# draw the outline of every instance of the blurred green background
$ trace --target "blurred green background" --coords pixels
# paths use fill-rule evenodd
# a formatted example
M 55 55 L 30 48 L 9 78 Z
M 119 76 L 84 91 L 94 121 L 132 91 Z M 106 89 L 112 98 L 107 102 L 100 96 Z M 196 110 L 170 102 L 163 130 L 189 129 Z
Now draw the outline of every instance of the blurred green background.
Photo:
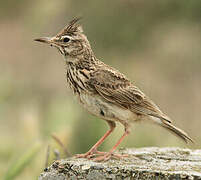
M 64 63 L 63 59 L 56 49 L 34 42 L 33 39 L 43 36 L 50 36 L 55 34 L 60 30 L 75 16 L 83 16 L 81 23 L 97 57 L 106 63 L 120 70 L 158 104 L 164 112 L 168 114 L 173 120 L 175 125 L 185 130 L 196 141 L 196 145 L 186 145 L 177 138 L 165 130 L 157 126 L 148 124 L 134 124 L 132 133 L 121 145 L 121 147 L 172 146 L 195 148 L 201 148 L 201 119 L 201 1 L 194 0 L 188 1 L 173 0 L 165 1 L 158 0 L 154 1 L 136 0 L 104 0 L 100 1 L 80 0 L 75 1 L 71 0 L 40 0 L 30 1 L 20 0 L 16 1 L 12 0 L 5 1 L 1 0 L 0 13 L 0 134 L 0 175 L 16 173 L 18 180 L 35 179 L 45 167 L 46 151 L 49 143 L 51 147 L 51 154 L 54 149 L 58 149 L 61 153 L 61 157 L 65 157 L 62 150 L 51 137 L 52 133 L 56 134 L 72 154 L 86 152 L 104 133 L 108 128 L 105 122 L 89 114 L 84 110 L 80 106 L 66 86 Z M 123 128 L 119 125 L 116 130 L 99 149 L 107 151 L 113 146 L 123 132 Z

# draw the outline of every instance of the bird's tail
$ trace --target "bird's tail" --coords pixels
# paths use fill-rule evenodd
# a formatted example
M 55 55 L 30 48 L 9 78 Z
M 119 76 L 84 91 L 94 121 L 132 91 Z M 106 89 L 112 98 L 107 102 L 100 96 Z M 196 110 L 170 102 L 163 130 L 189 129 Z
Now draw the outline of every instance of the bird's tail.
M 164 120 L 158 119 L 160 118 L 153 117 L 152 119 L 158 124 L 159 124 L 163 127 L 167 129 L 175 135 L 180 138 L 187 143 L 189 141 L 191 141 L 193 144 L 193 140 L 187 135 L 187 133 L 171 124 L 172 123 Z

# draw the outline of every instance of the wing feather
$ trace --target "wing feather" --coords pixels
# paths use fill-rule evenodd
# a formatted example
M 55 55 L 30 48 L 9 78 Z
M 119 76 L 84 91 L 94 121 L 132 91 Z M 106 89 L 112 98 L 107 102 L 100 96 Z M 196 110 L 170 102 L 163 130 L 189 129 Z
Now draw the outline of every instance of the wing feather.
M 118 106 L 128 109 L 137 114 L 154 116 L 169 122 L 171 122 L 169 118 L 164 114 L 159 109 L 144 93 L 140 91 L 140 89 L 135 86 L 122 74 L 116 70 L 110 67 L 106 68 L 108 69 L 100 69 L 100 68 L 96 71 L 94 71 L 91 77 L 88 82 L 89 86 L 93 86 L 93 90 L 95 88 L 97 93 L 105 99 L 110 102 L 113 103 Z

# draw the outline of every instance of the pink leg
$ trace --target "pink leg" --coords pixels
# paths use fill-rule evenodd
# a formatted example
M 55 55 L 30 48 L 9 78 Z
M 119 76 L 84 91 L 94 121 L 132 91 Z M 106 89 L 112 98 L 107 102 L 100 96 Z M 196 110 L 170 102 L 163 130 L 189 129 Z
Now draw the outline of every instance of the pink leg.
M 116 149 L 126 136 L 128 136 L 130 132 L 126 127 L 125 130 L 125 131 L 123 135 L 122 136 L 118 141 L 109 152 L 102 156 L 97 157 L 92 160 L 97 161 L 105 161 L 109 159 L 110 159 L 113 154 L 113 153 Z M 113 155 L 119 158 L 121 157 L 125 157 L 125 155 Z
M 111 121 L 107 121 L 108 125 L 109 123 L 110 128 L 103 136 L 90 150 L 84 154 L 79 154 L 75 156 L 78 158 L 90 158 L 91 156 L 92 155 L 97 152 L 99 154 L 103 154 L 101 153 L 106 154 L 103 152 L 98 152 L 97 149 L 103 142 L 113 131 L 115 128 L 116 127 L 115 122 Z

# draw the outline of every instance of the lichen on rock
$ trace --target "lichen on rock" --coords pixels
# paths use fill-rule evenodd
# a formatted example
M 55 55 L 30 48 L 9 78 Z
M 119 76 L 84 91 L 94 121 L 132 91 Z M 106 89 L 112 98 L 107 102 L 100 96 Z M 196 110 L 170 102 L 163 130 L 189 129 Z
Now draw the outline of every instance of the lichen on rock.
M 97 180 L 115 179 L 119 180 L 124 179 L 124 180 L 137 179 L 154 179 L 152 180 L 159 179 L 201 179 L 201 150 L 195 150 L 176 148 L 163 148 L 149 147 L 151 148 L 127 149 L 120 150 L 120 153 L 128 154 L 129 156 L 119 160 L 115 159 L 112 159 L 106 162 L 93 162 L 92 160 L 71 158 L 56 161 L 49 167 L 39 176 L 39 180 L 64 180 L 68 179 L 72 180 L 76 179 Z

